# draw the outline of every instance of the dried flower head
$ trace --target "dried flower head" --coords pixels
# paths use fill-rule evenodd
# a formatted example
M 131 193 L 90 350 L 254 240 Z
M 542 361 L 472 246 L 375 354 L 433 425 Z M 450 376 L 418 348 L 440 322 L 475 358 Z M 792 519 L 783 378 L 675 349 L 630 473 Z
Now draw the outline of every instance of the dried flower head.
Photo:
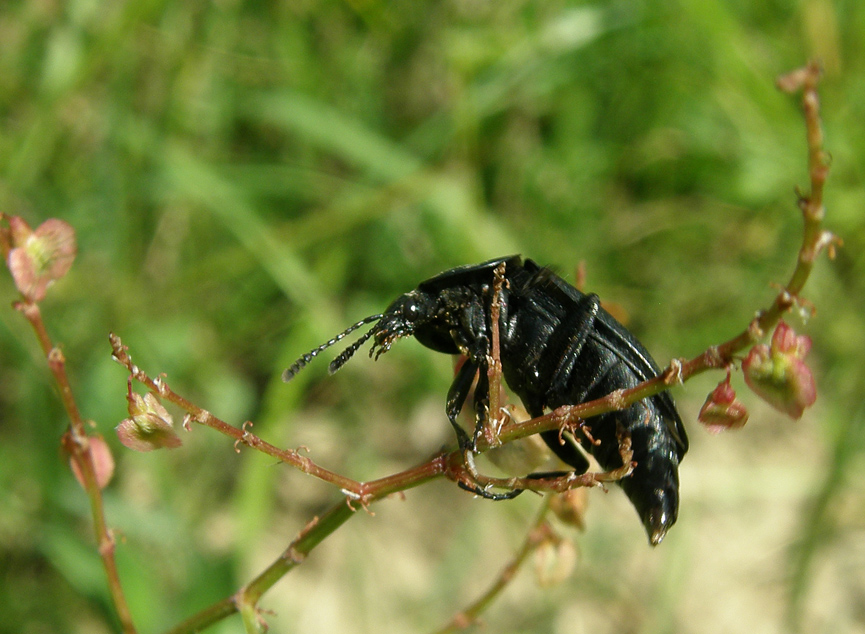
M 585 529 L 585 516 L 588 503 L 588 489 L 583 487 L 571 489 L 554 495 L 550 498 L 550 507 L 554 514 L 564 523 L 575 527 L 581 531 Z

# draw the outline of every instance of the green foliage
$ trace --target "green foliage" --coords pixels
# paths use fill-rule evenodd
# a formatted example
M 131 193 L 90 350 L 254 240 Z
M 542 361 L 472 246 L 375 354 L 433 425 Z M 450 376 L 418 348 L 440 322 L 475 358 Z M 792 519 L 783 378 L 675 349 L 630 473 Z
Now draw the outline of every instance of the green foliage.
M 619 493 L 593 494 L 577 573 L 565 586 L 540 591 L 526 573 L 486 617 L 490 631 L 780 631 L 784 617 L 802 630 L 852 631 L 865 593 L 865 554 L 851 547 L 863 524 L 862 354 L 865 349 L 865 197 L 861 186 L 865 152 L 864 10 L 859 2 L 824 0 L 793 2 L 394 2 L 43 1 L 2 3 L 0 22 L 0 211 L 23 215 L 34 227 L 53 216 L 76 228 L 80 254 L 68 276 L 50 289 L 42 310 L 54 339 L 62 343 L 81 411 L 108 438 L 117 459 L 116 479 L 106 492 L 108 521 L 123 537 L 117 554 L 133 612 L 142 632 L 158 631 L 233 591 L 275 557 L 301 526 L 338 497 L 333 490 L 197 427 L 176 451 L 137 455 L 119 445 L 112 428 L 126 417 L 124 371 L 109 360 L 108 331 L 120 333 L 138 364 L 229 422 L 255 421 L 255 432 L 278 446 L 309 445 L 317 462 L 358 479 L 372 479 L 415 464 L 451 440 L 442 412 L 450 365 L 412 342 L 402 342 L 376 365 L 361 357 L 331 379 L 322 360 L 288 386 L 279 373 L 300 354 L 442 269 L 515 252 L 555 266 L 567 277 L 584 260 L 590 289 L 625 309 L 633 329 L 660 361 L 694 354 L 740 330 L 791 271 L 802 227 L 792 190 L 807 183 L 804 131 L 796 101 L 773 89 L 773 78 L 817 55 L 824 61 L 823 111 L 832 166 L 826 192 L 827 226 L 846 241 L 835 262 L 821 261 L 805 292 L 819 312 L 808 324 L 819 399 L 799 423 L 790 423 L 752 401 L 750 424 L 733 436 L 710 439 L 694 424 L 701 402 L 721 377 L 700 378 L 675 392 L 695 445 L 682 466 L 683 508 L 679 523 L 659 549 L 647 551 L 639 524 Z M 274 632 L 424 631 L 442 623 L 483 587 L 519 542 L 537 503 L 528 496 L 507 504 L 482 503 L 440 482 L 376 506 L 376 516 L 348 524 L 265 598 Z M 0 631 L 111 631 L 116 627 L 93 543 L 87 504 L 56 449 L 66 421 L 37 347 L 18 312 L 0 312 Z M 0 305 L 16 298 L 10 277 L 2 275 Z M 237 619 L 214 631 L 238 631 Z

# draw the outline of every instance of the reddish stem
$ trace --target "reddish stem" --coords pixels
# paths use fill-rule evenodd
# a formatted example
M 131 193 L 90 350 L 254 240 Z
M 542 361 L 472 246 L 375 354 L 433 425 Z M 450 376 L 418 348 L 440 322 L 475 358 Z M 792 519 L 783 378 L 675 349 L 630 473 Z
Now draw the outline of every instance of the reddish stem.
M 102 494 L 97 479 L 87 431 L 72 392 L 66 370 L 65 358 L 61 350 L 53 344 L 45 326 L 38 305 L 30 301 L 20 301 L 13 306 L 22 313 L 32 327 L 60 392 L 61 399 L 70 421 L 69 427 L 62 437 L 61 444 L 77 466 L 82 478 L 84 487 L 89 499 L 94 530 L 97 539 L 98 549 L 106 573 L 110 593 L 124 633 L 132 634 L 136 632 L 132 616 L 125 598 L 115 560 L 115 541 L 106 521 Z

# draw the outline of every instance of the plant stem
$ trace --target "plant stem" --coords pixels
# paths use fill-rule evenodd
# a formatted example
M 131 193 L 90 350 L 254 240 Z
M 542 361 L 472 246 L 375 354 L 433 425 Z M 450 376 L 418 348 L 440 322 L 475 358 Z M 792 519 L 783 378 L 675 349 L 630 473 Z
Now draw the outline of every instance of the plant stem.
M 21 312 L 32 327 L 60 392 L 61 399 L 71 423 L 62 437 L 61 444 L 78 467 L 89 502 L 99 552 L 107 578 L 110 594 L 123 630 L 127 634 L 135 634 L 136 630 L 122 587 L 114 556 L 116 543 L 106 521 L 102 494 L 97 479 L 87 431 L 72 392 L 66 370 L 65 358 L 61 350 L 53 344 L 46 328 L 37 304 L 29 300 L 15 303 L 15 308 Z
M 189 415 L 189 419 L 215 430 L 234 439 L 237 446 L 243 444 L 288 464 L 308 474 L 335 485 L 357 497 L 364 495 L 363 484 L 319 466 L 313 461 L 296 450 L 282 449 L 266 442 L 248 430 L 253 424 L 247 420 L 240 428 L 231 425 L 173 391 L 165 382 L 163 377 L 152 378 L 133 363 L 127 349 L 122 343 L 119 337 L 112 333 L 108 336 L 112 346 L 113 358 L 126 367 L 134 379 L 146 386 L 156 394 L 181 408 Z
M 255 578 L 232 595 L 210 606 L 171 629 L 167 634 L 184 634 L 198 631 L 236 612 L 248 613 L 250 609 L 255 609 L 262 595 L 274 585 L 285 575 L 302 562 L 313 549 L 338 528 L 356 514 L 356 508 L 341 500 L 320 517 L 313 518 L 277 559 Z M 407 471 L 365 484 L 369 491 L 360 502 L 364 507 L 389 495 L 421 484 L 444 473 L 449 454 L 442 454 L 425 463 Z
M 786 286 L 781 289 L 767 309 L 759 312 L 744 331 L 720 345 L 712 346 L 692 359 L 685 361 L 676 359 L 657 377 L 628 390 L 617 391 L 595 401 L 560 408 L 550 414 L 522 423 L 507 423 L 501 430 L 500 439 L 503 443 L 521 436 L 524 425 L 534 433 L 574 423 L 599 414 L 625 408 L 633 403 L 656 394 L 707 370 L 728 368 L 734 361 L 735 355 L 758 341 L 779 322 L 783 314 L 801 302 L 800 294 L 811 273 L 817 256 L 826 247 L 831 258 L 834 254 L 834 247 L 842 241 L 821 226 L 825 213 L 823 203 L 823 187 L 828 173 L 827 156 L 824 150 L 817 87 L 820 76 L 819 66 L 811 61 L 807 66 L 780 77 L 777 82 L 780 89 L 786 92 L 803 91 L 802 104 L 807 134 L 810 193 L 799 197 L 799 204 L 804 220 L 802 245 L 799 250 L 796 266 Z
M 546 496 L 535 520 L 529 529 L 521 547 L 513 558 L 501 571 L 489 588 L 477 599 L 453 617 L 449 623 L 434 634 L 449 634 L 453 632 L 461 631 L 478 622 L 480 616 L 504 590 L 515 576 L 518 571 L 543 540 L 550 530 L 546 520 L 550 506 L 550 497 Z

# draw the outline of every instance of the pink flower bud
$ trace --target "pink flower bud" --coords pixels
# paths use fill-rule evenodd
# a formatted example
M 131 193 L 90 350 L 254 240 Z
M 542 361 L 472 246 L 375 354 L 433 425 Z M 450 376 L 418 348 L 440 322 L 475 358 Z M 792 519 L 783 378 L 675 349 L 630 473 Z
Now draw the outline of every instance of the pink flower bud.
M 65 275 L 71 266 L 77 251 L 75 233 L 69 224 L 57 219 L 48 219 L 33 232 L 24 220 L 16 216 L 10 216 L 8 220 L 12 247 L 7 256 L 7 265 L 19 291 L 25 298 L 33 302 L 44 300 L 46 290 L 52 283 Z
M 131 392 L 128 396 L 128 411 L 131 417 L 122 421 L 116 428 L 119 440 L 127 447 L 134 450 L 143 452 L 161 448 L 175 448 L 181 446 L 181 440 L 174 430 L 172 417 L 152 393 L 147 393 L 143 398 L 138 394 Z
M 761 398 L 780 411 L 796 419 L 801 417 L 805 408 L 810 406 L 816 401 L 816 387 L 813 375 L 803 359 L 810 349 L 811 341 L 809 337 L 797 335 L 785 322 L 781 321 L 773 334 L 770 346 L 762 344 L 753 347 L 744 361 L 742 367 L 746 383 Z
M 90 454 L 92 461 L 97 484 L 100 489 L 105 488 L 113 475 L 115 463 L 109 447 L 102 436 L 92 436 L 88 438 L 90 450 Z M 70 457 L 70 465 L 74 475 L 81 486 L 85 487 L 84 479 L 78 461 L 74 458 Z
M 729 429 L 741 428 L 748 420 L 748 412 L 745 406 L 737 399 L 736 394 L 730 382 L 730 373 L 728 372 L 726 379 L 720 383 L 708 396 L 701 409 L 698 417 L 699 421 L 705 425 L 710 434 L 716 434 Z
M 773 352 L 784 354 L 791 354 L 802 360 L 810 350 L 812 343 L 810 338 L 804 335 L 800 336 L 788 325 L 784 321 L 780 321 L 773 334 L 771 342 L 771 348 Z

